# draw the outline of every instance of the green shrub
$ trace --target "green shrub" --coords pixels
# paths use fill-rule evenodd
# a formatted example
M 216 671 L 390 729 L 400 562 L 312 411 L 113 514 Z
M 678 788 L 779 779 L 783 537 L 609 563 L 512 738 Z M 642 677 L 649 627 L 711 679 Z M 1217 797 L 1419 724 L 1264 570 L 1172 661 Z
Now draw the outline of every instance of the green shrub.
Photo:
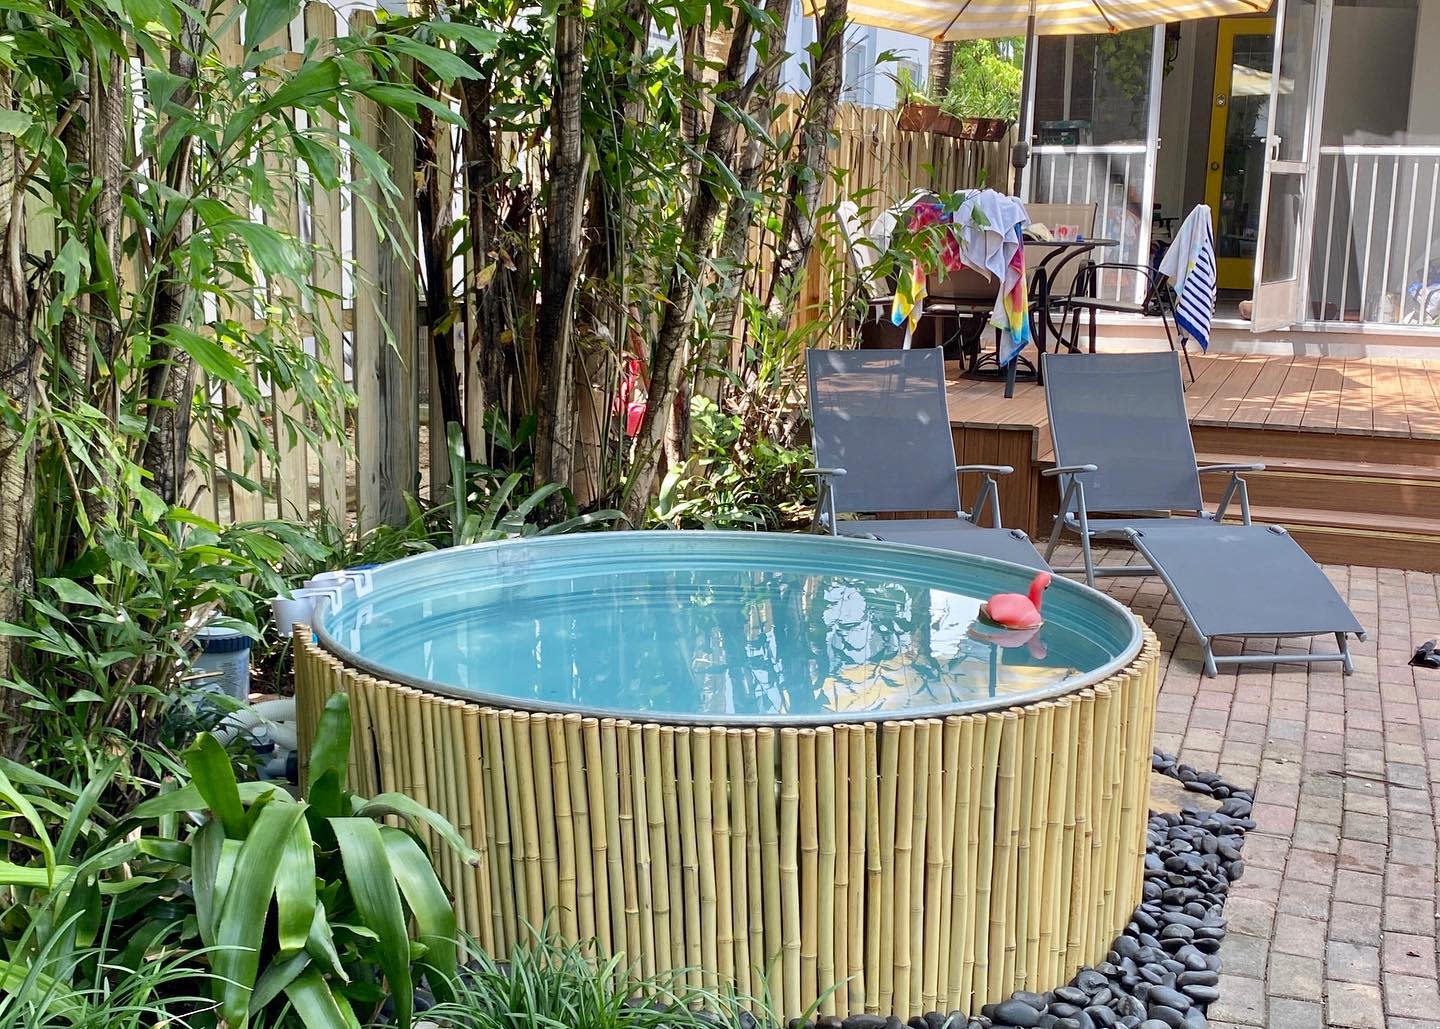
M 448 822 L 404 796 L 389 794 L 365 801 L 343 788 L 351 732 L 348 699 L 339 694 L 327 703 L 310 756 L 308 796 L 298 799 L 274 783 L 237 782 L 230 759 L 212 736 L 204 733 L 183 756 L 192 781 L 149 798 L 124 818 L 112 818 L 98 805 L 121 763 L 114 760 L 80 792 L 10 762 L 0 768 L 0 803 L 8 814 L 5 836 L 20 859 L 0 863 L 0 883 L 15 899 L 0 922 L 0 1016 L 41 1025 L 40 1017 L 92 1025 L 98 1005 L 113 1005 L 117 991 L 102 988 L 112 977 L 147 996 L 141 1006 L 173 1008 L 198 1029 L 299 1026 L 309 1029 L 357 1029 L 393 997 L 395 1026 L 411 1025 L 414 989 L 422 980 L 436 997 L 449 997 L 457 956 L 455 915 L 419 837 L 384 820 L 421 824 L 473 861 L 474 856 Z M 211 995 L 204 1003 L 168 992 L 173 986 L 196 992 L 194 983 L 157 974 L 157 954 L 206 972 Z

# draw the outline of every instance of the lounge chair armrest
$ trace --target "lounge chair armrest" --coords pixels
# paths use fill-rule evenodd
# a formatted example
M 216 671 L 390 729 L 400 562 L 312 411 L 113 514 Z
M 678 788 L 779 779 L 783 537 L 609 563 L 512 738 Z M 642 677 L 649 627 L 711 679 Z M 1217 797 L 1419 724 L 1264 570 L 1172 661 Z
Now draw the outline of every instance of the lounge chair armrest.
M 1263 463 L 1238 463 L 1234 464 L 1197 465 L 1197 472 L 1201 474 L 1210 473 L 1222 473 L 1239 474 L 1245 472 L 1257 472 L 1264 471 L 1266 467 Z
M 821 478 L 841 477 L 847 474 L 846 468 L 809 468 L 801 471 L 802 476 Z
M 980 473 L 1004 475 L 1013 474 L 1014 470 L 1013 466 L 975 464 L 971 465 L 956 465 L 956 473 Z
M 1092 473 L 1098 471 L 1098 466 L 1093 464 L 1081 464 L 1077 465 L 1059 466 L 1042 470 L 1042 476 L 1051 477 L 1063 475 L 1073 475 L 1083 473 Z

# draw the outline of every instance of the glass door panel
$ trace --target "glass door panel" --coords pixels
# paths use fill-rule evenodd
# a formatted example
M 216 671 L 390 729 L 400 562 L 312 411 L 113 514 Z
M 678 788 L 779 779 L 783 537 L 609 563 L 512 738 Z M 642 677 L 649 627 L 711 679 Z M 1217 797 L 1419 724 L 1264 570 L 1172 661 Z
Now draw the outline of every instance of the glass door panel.
M 1264 184 L 1262 189 L 1257 248 L 1260 259 L 1256 268 L 1252 328 L 1256 332 L 1284 327 L 1296 321 L 1303 301 L 1302 288 L 1309 253 L 1300 243 L 1311 236 L 1315 199 L 1311 172 L 1318 155 L 1318 122 L 1316 77 L 1324 71 L 1316 56 L 1325 52 L 1327 32 L 1317 0 L 1277 0 L 1277 31 L 1270 88 Z
M 1247 289 L 1253 282 L 1268 129 L 1274 48 L 1274 20 L 1268 18 L 1221 21 L 1218 37 L 1206 197 L 1214 218 L 1218 286 L 1227 289 Z

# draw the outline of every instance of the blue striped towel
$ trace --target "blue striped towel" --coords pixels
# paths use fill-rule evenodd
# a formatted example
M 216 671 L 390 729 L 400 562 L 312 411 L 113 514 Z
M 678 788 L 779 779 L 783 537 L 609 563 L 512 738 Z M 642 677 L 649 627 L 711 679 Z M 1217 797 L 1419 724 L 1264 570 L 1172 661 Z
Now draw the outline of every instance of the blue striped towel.
M 1176 292 L 1175 319 L 1182 335 L 1195 340 L 1203 350 L 1207 350 L 1217 294 L 1216 264 L 1211 213 L 1208 205 L 1197 205 L 1184 220 L 1160 263 L 1158 270 L 1173 281 Z

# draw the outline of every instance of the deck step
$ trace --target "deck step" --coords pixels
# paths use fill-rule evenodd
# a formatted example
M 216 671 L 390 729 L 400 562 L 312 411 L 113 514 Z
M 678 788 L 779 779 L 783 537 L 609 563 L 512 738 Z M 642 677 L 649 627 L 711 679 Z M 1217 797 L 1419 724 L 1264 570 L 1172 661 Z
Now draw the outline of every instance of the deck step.
M 1244 474 L 1252 504 L 1265 507 L 1350 512 L 1424 518 L 1440 512 L 1440 469 L 1405 465 L 1316 459 L 1243 457 L 1231 454 L 1207 454 L 1200 456 L 1200 464 L 1265 463 L 1265 471 Z M 1205 498 L 1212 503 L 1218 500 L 1229 479 L 1225 475 L 1202 476 Z
M 1440 573 L 1440 518 L 1396 515 L 1390 514 L 1259 505 L 1252 507 L 1252 520 L 1258 523 L 1283 525 L 1315 560 L 1322 563 L 1350 564 Z

